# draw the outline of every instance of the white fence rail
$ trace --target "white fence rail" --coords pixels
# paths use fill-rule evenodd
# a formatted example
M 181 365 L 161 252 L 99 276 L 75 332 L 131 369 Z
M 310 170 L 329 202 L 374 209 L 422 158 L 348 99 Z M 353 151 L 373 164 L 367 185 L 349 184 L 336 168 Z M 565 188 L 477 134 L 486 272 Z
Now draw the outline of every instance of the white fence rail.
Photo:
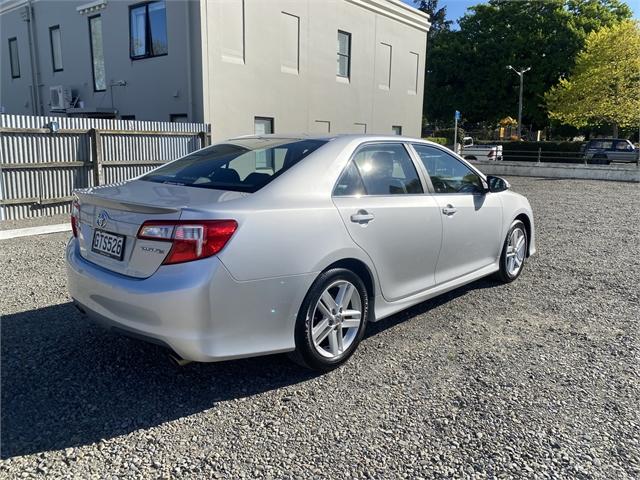
M 158 165 L 192 152 L 210 143 L 210 126 L 206 124 L 113 120 L 102 119 L 5 115 L 0 115 L 0 220 L 26 218 L 58 214 L 68 212 L 73 189 L 122 181 L 144 173 Z

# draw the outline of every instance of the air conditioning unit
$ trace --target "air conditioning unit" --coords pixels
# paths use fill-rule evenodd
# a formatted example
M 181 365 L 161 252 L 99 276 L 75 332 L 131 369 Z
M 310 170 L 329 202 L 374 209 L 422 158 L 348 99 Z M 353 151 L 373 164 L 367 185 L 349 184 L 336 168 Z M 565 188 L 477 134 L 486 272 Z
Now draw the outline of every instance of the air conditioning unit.
M 50 100 L 51 110 L 65 110 L 71 106 L 72 98 L 72 92 L 70 88 L 62 85 L 56 86 L 50 86 Z

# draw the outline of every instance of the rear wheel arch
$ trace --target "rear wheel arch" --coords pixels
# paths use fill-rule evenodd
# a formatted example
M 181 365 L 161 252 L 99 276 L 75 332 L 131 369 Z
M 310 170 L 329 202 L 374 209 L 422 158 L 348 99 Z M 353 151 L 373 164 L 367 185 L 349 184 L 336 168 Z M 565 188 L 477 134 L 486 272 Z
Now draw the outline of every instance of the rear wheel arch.
M 334 262 L 326 267 L 321 273 L 336 268 L 343 268 L 351 271 L 360 277 L 366 287 L 370 300 L 371 306 L 373 306 L 373 301 L 375 297 L 375 286 L 374 276 L 370 269 L 363 261 L 353 258 L 345 258 Z

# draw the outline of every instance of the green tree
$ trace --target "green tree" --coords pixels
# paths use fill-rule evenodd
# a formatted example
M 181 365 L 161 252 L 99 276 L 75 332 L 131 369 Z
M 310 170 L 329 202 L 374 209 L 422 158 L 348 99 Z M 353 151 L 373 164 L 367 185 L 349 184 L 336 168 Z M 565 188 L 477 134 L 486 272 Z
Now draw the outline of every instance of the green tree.
M 555 0 L 516 2 L 505 0 L 491 0 L 487 3 L 470 8 L 469 13 L 459 20 L 459 30 L 441 30 L 433 41 L 427 58 L 428 72 L 425 93 L 425 113 L 428 121 L 451 120 L 455 109 L 461 110 L 466 121 L 494 123 L 501 118 L 517 115 L 519 79 L 514 73 L 506 70 L 507 65 L 533 68 L 525 74 L 523 122 L 539 128 L 548 125 L 549 119 L 544 100 L 544 93 L 557 82 L 558 77 L 571 71 L 575 57 L 582 47 L 588 34 L 602 27 L 615 24 L 631 16 L 630 8 L 618 0 Z
M 545 96 L 546 104 L 551 118 L 575 127 L 598 127 L 606 124 L 614 126 L 614 137 L 618 135 L 617 126 L 626 127 L 638 126 L 640 122 L 640 25 L 632 21 L 626 21 L 610 27 L 605 27 L 592 33 L 587 37 L 584 48 L 577 57 L 574 69 L 568 78 L 561 78 L 558 84 L 551 88 Z

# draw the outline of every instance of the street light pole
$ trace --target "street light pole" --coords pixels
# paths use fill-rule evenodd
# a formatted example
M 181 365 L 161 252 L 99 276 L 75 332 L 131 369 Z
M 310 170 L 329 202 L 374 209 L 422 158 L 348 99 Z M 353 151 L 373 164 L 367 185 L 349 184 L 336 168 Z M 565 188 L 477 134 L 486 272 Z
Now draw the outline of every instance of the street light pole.
M 528 72 L 532 67 L 522 68 L 521 70 L 517 70 L 512 66 L 508 64 L 507 68 L 512 70 L 519 75 L 520 82 L 519 99 L 518 124 L 517 133 L 518 139 L 521 139 L 522 129 L 522 121 L 523 99 L 523 81 L 524 73 Z

